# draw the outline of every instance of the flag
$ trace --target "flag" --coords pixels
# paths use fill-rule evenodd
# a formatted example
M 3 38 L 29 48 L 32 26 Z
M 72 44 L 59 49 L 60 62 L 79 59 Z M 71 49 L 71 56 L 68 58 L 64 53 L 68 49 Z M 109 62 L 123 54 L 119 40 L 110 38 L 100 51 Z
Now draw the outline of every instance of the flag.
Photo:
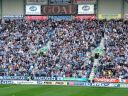
M 45 46 L 40 49 L 39 49 L 38 53 L 39 55 L 43 54 L 47 54 L 49 50 L 51 45 L 51 41 L 50 41 L 45 45 L 47 46 Z
M 100 47 L 95 48 L 92 52 L 93 54 L 93 55 L 97 53 L 99 53 L 100 56 L 103 56 L 104 54 L 104 48 Z

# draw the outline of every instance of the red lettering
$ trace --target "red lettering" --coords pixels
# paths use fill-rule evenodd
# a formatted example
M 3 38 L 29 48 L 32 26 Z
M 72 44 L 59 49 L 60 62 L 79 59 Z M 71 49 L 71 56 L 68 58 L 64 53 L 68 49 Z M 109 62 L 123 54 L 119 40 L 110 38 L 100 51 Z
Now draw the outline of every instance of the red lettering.
M 60 12 L 60 7 L 58 6 L 53 6 L 52 9 L 52 14 L 59 14 Z
M 117 83 L 119 82 L 119 79 L 109 79 L 99 78 L 95 78 L 94 81 L 99 82 L 109 82 L 114 83 L 112 82 Z
M 48 15 L 52 15 L 57 14 L 55 15 L 62 14 L 74 14 L 76 11 L 75 7 L 76 9 L 76 6 L 70 5 L 66 5 L 62 6 L 61 4 L 61 6 L 57 5 L 59 6 L 53 5 L 51 6 L 43 6 L 42 9 L 42 15 L 45 15 L 43 14 Z
M 68 9 L 67 11 L 66 7 L 63 6 L 61 9 L 61 13 L 68 14 Z

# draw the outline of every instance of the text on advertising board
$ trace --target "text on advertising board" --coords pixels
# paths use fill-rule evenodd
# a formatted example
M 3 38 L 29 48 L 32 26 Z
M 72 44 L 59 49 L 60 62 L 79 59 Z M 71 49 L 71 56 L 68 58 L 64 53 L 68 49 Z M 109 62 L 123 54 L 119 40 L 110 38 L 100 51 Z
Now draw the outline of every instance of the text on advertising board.
M 70 16 L 65 16 L 67 15 L 63 16 L 50 16 L 48 17 L 54 20 L 60 21 L 61 20 L 71 20 L 73 18 Z
M 109 19 L 107 20 L 112 19 L 121 19 L 121 14 L 99 14 L 98 18 L 101 19 Z
M 25 19 L 28 20 L 47 20 L 49 18 L 46 16 L 26 16 Z
M 94 14 L 94 5 L 78 5 L 78 14 Z
M 43 83 L 41 84 L 48 85 L 67 85 L 67 82 L 65 81 L 43 81 Z
M 76 14 L 76 10 L 77 12 L 76 7 L 75 5 L 51 5 L 49 6 L 42 6 L 42 15 L 59 15 L 72 14 Z
M 74 0 L 74 3 L 83 4 L 84 3 L 88 4 L 86 3 L 91 4 L 95 4 L 96 2 L 96 0 Z
M 71 0 L 49 0 L 49 4 L 70 4 L 71 2 Z
M 26 4 L 36 4 L 43 5 L 47 5 L 48 4 L 48 0 L 26 0 Z
M 26 15 L 40 15 L 41 13 L 41 6 L 39 5 L 26 5 Z
M 75 16 L 76 19 L 85 20 L 89 20 L 87 19 L 92 20 L 96 19 L 96 16 L 94 15 L 87 15 L 85 16 Z
M 97 82 L 108 82 L 115 83 L 119 83 L 119 79 L 109 79 L 99 78 L 95 78 L 94 81 Z

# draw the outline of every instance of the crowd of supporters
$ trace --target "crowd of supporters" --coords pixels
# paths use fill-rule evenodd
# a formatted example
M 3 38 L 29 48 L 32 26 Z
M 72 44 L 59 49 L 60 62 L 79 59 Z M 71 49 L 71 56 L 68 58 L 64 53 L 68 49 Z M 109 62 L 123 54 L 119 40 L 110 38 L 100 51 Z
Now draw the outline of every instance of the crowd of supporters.
M 61 21 L 57 21 L 49 19 L 44 21 L 35 21 L 19 20 L 7 21 L 0 24 L 0 75 L 13 76 L 31 76 L 64 77 L 80 77 L 78 78 L 84 77 L 88 78 L 91 72 L 93 65 L 94 61 L 94 57 L 92 55 L 92 50 L 99 46 L 101 39 L 105 37 L 105 52 L 104 56 L 99 57 L 100 64 L 97 66 L 96 77 L 115 78 L 122 76 L 127 78 L 128 74 L 128 22 L 121 20 L 78 20 L 67 21 L 63 20 Z M 38 50 L 49 44 L 48 52 L 44 53 L 40 55 Z
M 103 39 L 105 39 L 104 43 L 105 47 L 105 52 L 104 56 L 100 57 L 100 64 L 101 65 L 97 66 L 97 70 L 96 77 L 105 78 L 119 78 L 128 79 L 128 22 L 124 22 L 121 20 L 117 21 L 113 20 L 110 21 L 109 20 L 105 26 L 105 31 L 104 29 L 105 34 L 105 38 Z

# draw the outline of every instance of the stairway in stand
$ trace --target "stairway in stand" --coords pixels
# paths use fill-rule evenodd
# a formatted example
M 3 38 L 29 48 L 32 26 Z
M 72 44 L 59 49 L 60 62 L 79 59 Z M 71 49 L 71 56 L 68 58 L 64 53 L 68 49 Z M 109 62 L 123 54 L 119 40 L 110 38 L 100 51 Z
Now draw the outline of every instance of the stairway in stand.
M 95 57 L 93 67 L 90 74 L 89 79 L 91 82 L 93 80 L 95 76 L 96 66 L 100 65 L 99 64 L 99 60 L 100 59 L 96 58 Z M 105 48 L 104 45 L 104 38 L 102 38 L 99 46 L 97 47 L 100 47 L 104 49 Z

